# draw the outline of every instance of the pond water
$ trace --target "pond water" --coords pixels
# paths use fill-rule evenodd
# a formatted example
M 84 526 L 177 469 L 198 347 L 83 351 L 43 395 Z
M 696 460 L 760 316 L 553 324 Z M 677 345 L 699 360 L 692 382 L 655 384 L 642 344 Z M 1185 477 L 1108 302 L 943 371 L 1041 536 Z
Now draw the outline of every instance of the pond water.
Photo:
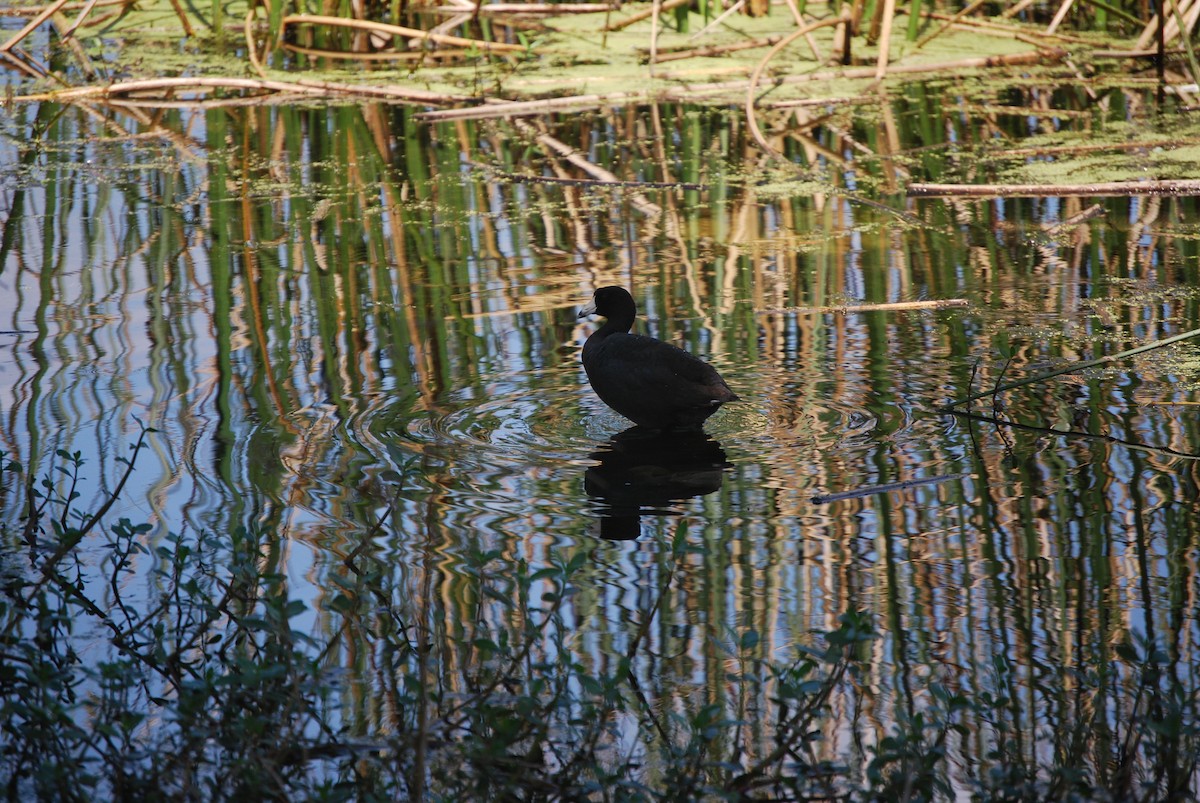
M 973 152 L 1051 130 L 1082 131 L 1101 117 L 1034 114 L 1036 88 L 972 109 L 951 81 L 904 90 L 881 108 L 831 107 L 775 141 L 794 166 L 771 166 L 751 144 L 738 111 L 667 106 L 577 114 L 538 123 L 422 123 L 411 110 L 390 106 L 158 108 L 16 106 L 0 126 L 0 447 L 22 470 L 0 475 L 4 548 L 19 571 L 26 477 L 55 476 L 65 453 L 82 453 L 79 510 L 97 510 L 118 485 L 143 424 L 153 428 L 108 516 L 151 525 L 139 538 L 149 550 L 121 586 L 106 584 L 104 538 L 88 537 L 75 556 L 82 581 L 100 601 L 151 599 L 169 534 L 255 532 L 263 571 L 282 574 L 288 597 L 305 603 L 291 621 L 343 686 L 339 723 L 362 738 L 388 732 L 384 648 L 341 607 L 367 564 L 398 610 L 447 652 L 462 637 L 464 653 L 427 668 L 446 689 L 464 688 L 481 644 L 514 626 L 515 577 L 578 560 L 570 597 L 529 653 L 602 666 L 628 656 L 647 710 L 693 718 L 708 705 L 746 722 L 744 763 L 765 752 L 780 700 L 765 665 L 789 661 L 852 611 L 869 617 L 879 638 L 863 644 L 862 671 L 836 686 L 815 755 L 863 771 L 886 735 L 939 703 L 938 688 L 1003 700 L 950 733 L 951 787 L 967 795 L 1000 748 L 1034 766 L 1050 765 L 1083 721 L 1112 754 L 1139 709 L 1145 657 L 1154 646 L 1185 700 L 1200 687 L 1197 538 L 1200 533 L 1200 380 L 1192 341 L 986 397 L 953 416 L 943 406 L 982 390 L 1184 332 L 1200 320 L 1200 204 L 1193 198 L 910 200 L 889 193 L 902 181 L 995 177 L 1001 168 Z M 703 436 L 640 439 L 590 391 L 578 357 L 595 322 L 576 318 L 596 287 L 628 286 L 639 304 L 638 330 L 683 346 L 714 364 L 741 398 L 710 418 Z M 548 155 L 548 135 L 629 183 L 612 189 Z M 78 622 L 73 638 L 94 656 L 109 651 L 101 624 Z M 961 307 L 844 310 L 846 306 L 959 299 Z M 654 749 L 643 744 L 647 779 L 656 777 Z M 1130 100 L 1104 112 L 1127 120 Z M 1092 216 L 1057 227 L 1096 202 Z

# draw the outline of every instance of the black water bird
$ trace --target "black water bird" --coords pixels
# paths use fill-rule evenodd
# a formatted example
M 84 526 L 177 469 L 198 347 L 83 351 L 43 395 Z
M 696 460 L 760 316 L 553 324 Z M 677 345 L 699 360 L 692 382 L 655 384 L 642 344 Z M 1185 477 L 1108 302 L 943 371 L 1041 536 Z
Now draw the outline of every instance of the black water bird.
M 603 326 L 588 337 L 583 349 L 582 362 L 592 388 L 607 405 L 639 426 L 653 430 L 697 430 L 723 404 L 739 398 L 711 365 L 684 350 L 651 337 L 629 333 L 637 313 L 635 302 L 629 292 L 617 285 L 597 289 L 592 303 L 578 313 L 581 318 L 594 314 L 608 318 Z

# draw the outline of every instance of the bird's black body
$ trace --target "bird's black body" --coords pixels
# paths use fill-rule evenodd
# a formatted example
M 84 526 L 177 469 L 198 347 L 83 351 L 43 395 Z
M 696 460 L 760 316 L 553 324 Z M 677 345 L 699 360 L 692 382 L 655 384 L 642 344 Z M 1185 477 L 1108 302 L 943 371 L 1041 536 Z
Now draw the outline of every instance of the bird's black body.
M 640 426 L 656 430 L 697 430 L 722 404 L 739 399 L 713 367 L 688 352 L 651 337 L 628 333 L 636 316 L 636 304 L 624 288 L 611 286 L 597 290 L 592 304 L 580 313 L 580 317 L 594 313 L 608 318 L 605 324 L 588 338 L 583 348 L 582 361 L 589 380 L 597 395 L 613 409 Z

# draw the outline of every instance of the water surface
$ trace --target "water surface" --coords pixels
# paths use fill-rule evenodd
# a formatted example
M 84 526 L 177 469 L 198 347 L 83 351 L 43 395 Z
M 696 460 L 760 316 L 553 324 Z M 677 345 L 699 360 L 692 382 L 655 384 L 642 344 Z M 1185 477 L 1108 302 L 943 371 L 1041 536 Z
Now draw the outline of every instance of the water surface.
M 387 731 L 386 715 L 361 701 L 381 694 L 378 671 L 360 660 L 380 646 L 344 623 L 332 601 L 356 576 L 353 559 L 382 567 L 401 609 L 451 635 L 505 627 L 505 609 L 480 595 L 513 593 L 507 577 L 585 555 L 566 631 L 535 649 L 602 665 L 632 649 L 651 707 L 692 712 L 712 702 L 769 723 L 774 702 L 769 681 L 732 682 L 729 643 L 760 659 L 785 661 L 848 611 L 866 611 L 879 629 L 863 676 L 839 688 L 821 754 L 859 767 L 896 723 L 928 703 L 932 680 L 964 692 L 1010 690 L 1002 723 L 1026 736 L 1014 749 L 1036 762 L 1077 718 L 1070 674 L 1112 667 L 1127 690 L 1092 712 L 1113 727 L 1134 714 L 1136 678 L 1114 664 L 1114 646 L 1144 640 L 1166 650 L 1173 675 L 1195 694 L 1200 480 L 1194 345 L 1025 386 L 975 403 L 971 410 L 1025 426 L 949 415 L 942 406 L 984 388 L 1194 329 L 1198 311 L 1200 211 L 1194 198 L 1110 199 L 1088 221 L 1053 230 L 1093 200 L 910 201 L 877 194 L 903 215 L 853 202 L 846 187 L 888 187 L 898 173 L 939 181 L 955 169 L 954 148 L 1029 131 L 1020 115 L 931 124 L 924 90 L 895 97 L 898 142 L 876 141 L 877 120 L 861 110 L 833 110 L 845 127 L 814 130 L 824 152 L 789 147 L 797 168 L 766 178 L 745 162 L 746 136 L 734 112 L 661 107 L 673 146 L 662 161 L 647 138 L 649 109 L 581 115 L 555 121 L 554 134 L 626 181 L 701 182 L 705 190 L 615 189 L 554 180 L 578 175 L 522 141 L 508 123 L 420 125 L 408 110 L 387 107 L 167 109 L 147 123 L 114 111 L 103 124 L 78 108 L 17 106 L 0 143 L 0 447 L 32 477 L 53 473 L 58 450 L 83 454 L 82 505 L 96 507 L 115 488 L 142 424 L 155 428 L 112 514 L 149 524 L 148 548 L 176 533 L 264 532 L 264 558 L 309 610 L 293 624 L 314 636 L 348 684 L 344 720 L 361 735 Z M 709 419 L 706 437 L 643 442 L 589 390 L 578 353 L 595 324 L 575 317 L 594 289 L 611 283 L 631 287 L 640 308 L 639 329 L 711 360 L 742 399 Z M 1000 727 L 981 716 L 953 743 L 963 791 Z M 7 550 L 16 549 L 25 494 L 11 473 L 0 487 Z M 963 298 L 965 307 L 844 312 L 843 305 Z M 81 572 L 104 598 L 101 541 L 80 545 Z M 454 688 L 466 670 L 447 663 L 442 681 Z M 850 136 L 877 149 L 865 157 Z

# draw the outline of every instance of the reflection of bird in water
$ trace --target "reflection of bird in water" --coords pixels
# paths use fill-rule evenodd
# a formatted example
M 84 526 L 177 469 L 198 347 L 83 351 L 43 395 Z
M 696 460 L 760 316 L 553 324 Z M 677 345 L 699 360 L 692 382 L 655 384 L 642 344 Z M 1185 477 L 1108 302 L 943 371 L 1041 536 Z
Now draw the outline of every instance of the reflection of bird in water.
M 608 406 L 640 426 L 652 429 L 698 430 L 721 405 L 739 399 L 712 366 L 686 351 L 651 337 L 629 333 L 636 316 L 636 306 L 631 295 L 623 287 L 609 286 L 596 291 L 592 303 L 579 312 L 579 318 L 594 314 L 608 318 L 603 326 L 588 337 L 583 349 L 582 362 L 593 389 Z
M 624 540 L 636 538 L 640 533 L 640 513 L 645 512 L 670 513 L 662 509 L 674 501 L 683 500 L 715 492 L 721 487 L 724 469 L 731 467 L 720 444 L 701 431 L 659 433 L 634 426 L 618 434 L 590 457 L 601 462 L 585 471 L 585 492 L 599 503 L 602 517 L 600 536 L 607 539 Z

